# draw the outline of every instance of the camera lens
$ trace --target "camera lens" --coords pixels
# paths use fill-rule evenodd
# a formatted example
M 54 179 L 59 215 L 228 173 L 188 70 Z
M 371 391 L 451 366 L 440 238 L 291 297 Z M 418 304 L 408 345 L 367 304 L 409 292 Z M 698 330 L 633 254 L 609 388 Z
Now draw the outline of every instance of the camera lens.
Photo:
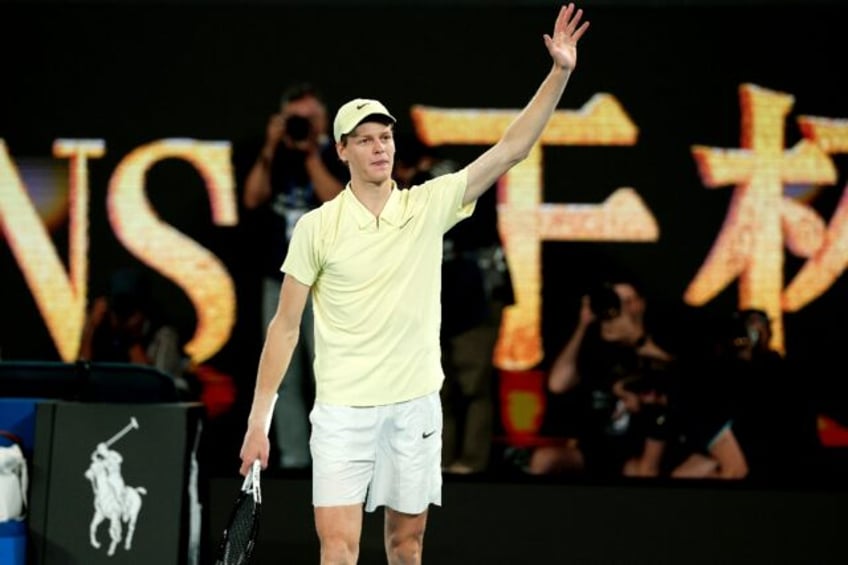
M 621 301 L 611 284 L 603 284 L 589 292 L 589 305 L 593 313 L 601 320 L 610 320 L 619 316 L 621 312 Z
M 308 119 L 300 116 L 293 115 L 288 118 L 286 122 L 286 133 L 291 140 L 296 141 L 303 141 L 307 139 L 311 130 L 311 124 Z

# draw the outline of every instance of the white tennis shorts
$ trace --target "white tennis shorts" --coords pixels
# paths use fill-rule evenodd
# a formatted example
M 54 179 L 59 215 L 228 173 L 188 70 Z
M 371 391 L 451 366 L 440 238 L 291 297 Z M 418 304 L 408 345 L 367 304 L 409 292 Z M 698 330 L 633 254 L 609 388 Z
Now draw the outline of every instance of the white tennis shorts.
M 337 506 L 365 503 L 365 511 L 372 512 L 382 505 L 407 514 L 418 514 L 426 510 L 430 504 L 441 505 L 442 476 L 441 467 L 442 432 L 442 412 L 439 393 L 435 392 L 412 400 L 394 404 L 370 407 L 354 407 L 323 404 L 316 402 L 310 414 L 312 429 L 310 444 L 312 457 L 313 506 Z

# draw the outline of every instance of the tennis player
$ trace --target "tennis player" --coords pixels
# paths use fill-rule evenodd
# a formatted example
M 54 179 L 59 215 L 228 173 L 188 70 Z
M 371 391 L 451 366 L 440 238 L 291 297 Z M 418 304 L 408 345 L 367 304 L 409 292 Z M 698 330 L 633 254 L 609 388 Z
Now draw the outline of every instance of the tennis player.
M 241 475 L 245 475 L 256 458 L 266 467 L 269 454 L 266 419 L 298 339 L 301 315 L 311 292 L 314 306 L 316 399 L 310 415 L 314 513 L 322 564 L 354 564 L 358 558 L 363 512 L 385 507 L 385 545 L 388 563 L 420 564 L 429 504 L 441 505 L 441 441 L 442 419 L 439 391 L 444 377 L 440 362 L 440 285 L 443 233 L 473 212 L 477 198 L 512 167 L 527 157 L 557 106 L 577 61 L 577 44 L 590 24 L 581 21 L 583 11 L 570 4 L 561 8 L 551 34 L 542 37 L 554 64 L 533 97 L 504 133 L 502 139 L 466 167 L 404 191 L 391 180 L 395 150 L 393 134 L 395 119 L 380 101 L 356 98 L 339 108 L 333 124 L 338 157 L 350 168 L 351 181 L 337 197 L 299 218 L 281 269 L 285 273 L 277 311 L 268 328 L 260 359 L 252 406 L 241 451 Z

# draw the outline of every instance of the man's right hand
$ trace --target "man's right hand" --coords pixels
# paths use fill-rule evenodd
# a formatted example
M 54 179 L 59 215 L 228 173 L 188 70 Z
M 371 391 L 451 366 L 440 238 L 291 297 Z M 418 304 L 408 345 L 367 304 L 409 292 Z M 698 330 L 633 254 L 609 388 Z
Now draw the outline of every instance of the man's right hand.
M 586 327 L 596 320 L 596 316 L 592 310 L 589 295 L 584 295 L 581 300 L 581 305 L 578 323 L 581 327 Z
M 250 426 L 246 432 L 240 452 L 241 464 L 239 471 L 242 476 L 246 476 L 255 460 L 259 459 L 263 470 L 268 467 L 270 448 L 270 443 L 267 435 L 261 428 Z
M 248 425 L 240 452 L 240 456 L 242 463 L 240 467 L 240 474 L 245 477 L 254 461 L 260 460 L 262 469 L 266 469 L 269 461 L 270 445 L 268 436 L 275 407 L 278 397 L 276 393 L 269 400 L 255 398 L 248 420 Z M 257 417 L 257 409 L 261 415 Z

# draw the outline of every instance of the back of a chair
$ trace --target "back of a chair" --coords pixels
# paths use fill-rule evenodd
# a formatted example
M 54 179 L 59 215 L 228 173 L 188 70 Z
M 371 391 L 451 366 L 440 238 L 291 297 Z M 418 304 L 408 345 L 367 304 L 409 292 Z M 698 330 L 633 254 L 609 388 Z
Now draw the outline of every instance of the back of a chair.
M 180 400 L 174 380 L 168 375 L 149 366 L 125 363 L 85 362 L 72 363 L 31 361 L 2 361 L 0 365 L 0 397 L 40 398 L 87 402 L 140 403 L 163 402 L 175 402 Z

